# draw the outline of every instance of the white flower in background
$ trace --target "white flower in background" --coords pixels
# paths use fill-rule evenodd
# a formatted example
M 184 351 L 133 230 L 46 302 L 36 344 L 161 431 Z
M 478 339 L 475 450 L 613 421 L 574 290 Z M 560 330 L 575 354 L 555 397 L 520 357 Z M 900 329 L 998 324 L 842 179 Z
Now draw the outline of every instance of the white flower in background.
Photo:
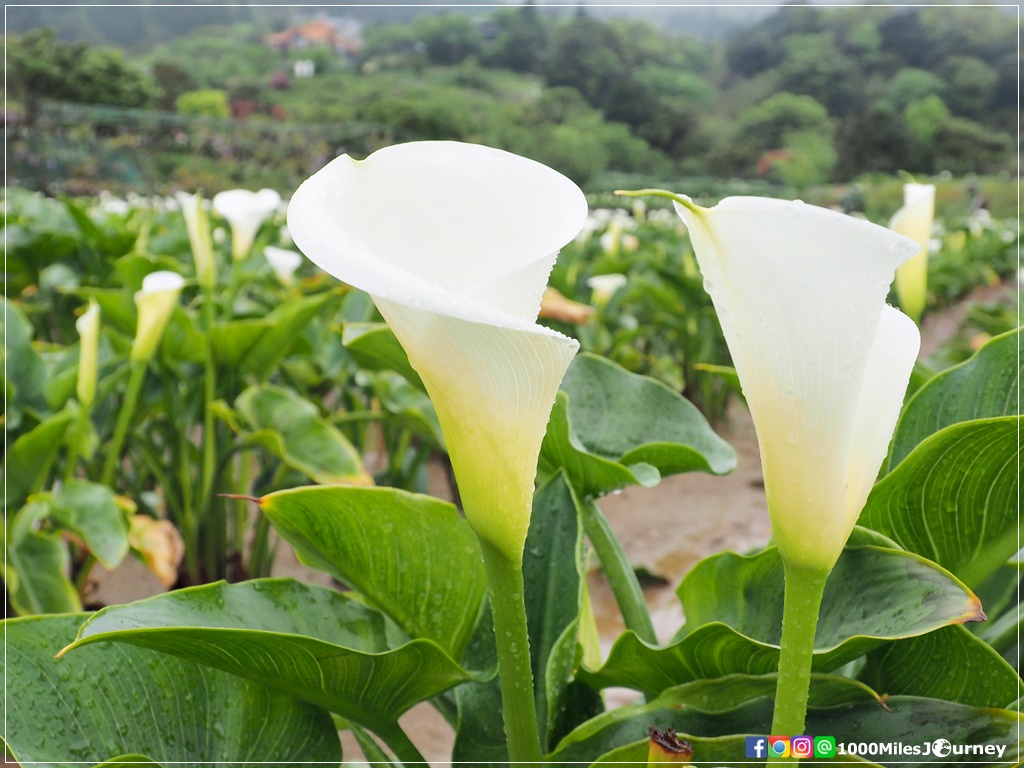
M 89 408 L 95 399 L 98 371 L 98 352 L 101 314 L 99 304 L 93 298 L 89 303 L 88 309 L 76 321 L 76 326 L 80 339 L 79 358 L 76 388 L 77 399 L 84 408 Z
M 608 302 L 616 291 L 627 283 L 627 277 L 619 273 L 613 273 L 594 276 L 587 280 L 587 285 L 592 290 L 591 302 L 598 306 L 603 306 Z
M 229 222 L 232 232 L 232 253 L 234 261 L 242 260 L 248 255 L 260 227 L 267 218 L 276 211 L 281 203 L 281 196 L 275 190 L 265 189 L 255 192 L 240 189 L 218 193 L 213 199 L 213 209 Z
M 918 253 L 897 269 L 895 280 L 896 293 L 901 307 L 912 319 L 919 322 L 925 306 L 927 294 L 927 273 L 929 246 L 934 216 L 935 185 L 909 183 L 904 185 L 904 206 L 891 218 L 889 228 L 912 239 L 919 247 Z
M 301 252 L 330 274 L 368 292 L 406 351 L 431 396 L 447 442 L 467 519 L 479 538 L 510 560 L 520 562 L 530 517 L 537 458 L 555 395 L 578 342 L 535 323 L 546 282 L 559 248 L 574 237 L 587 218 L 584 194 L 571 181 L 539 163 L 496 149 L 454 142 L 417 142 L 383 148 L 361 162 L 344 155 L 331 162 L 297 189 L 288 211 L 288 228 Z
M 784 559 L 795 566 L 825 573 L 834 565 L 854 526 L 886 454 L 920 344 L 919 331 L 912 320 L 884 303 L 896 268 L 917 252 L 919 245 L 876 225 L 803 203 L 757 198 L 728 198 L 709 210 L 680 197 L 675 209 L 687 223 L 704 281 L 718 314 L 757 431 L 773 532 Z
M 212 289 L 215 284 L 215 266 L 209 220 L 203 197 L 198 194 L 190 194 L 178 191 L 175 197 L 185 220 L 193 256 L 198 284 L 205 289 Z
M 184 280 L 179 274 L 169 271 L 152 272 L 144 278 L 141 290 L 134 295 L 138 313 L 137 329 L 130 357 L 132 362 L 146 362 L 152 358 L 163 336 L 164 331 L 174 309 L 177 305 L 180 293 L 184 285 Z
M 302 262 L 302 256 L 295 251 L 271 246 L 266 246 L 263 251 L 268 263 L 283 285 L 290 286 L 294 283 L 294 274 Z

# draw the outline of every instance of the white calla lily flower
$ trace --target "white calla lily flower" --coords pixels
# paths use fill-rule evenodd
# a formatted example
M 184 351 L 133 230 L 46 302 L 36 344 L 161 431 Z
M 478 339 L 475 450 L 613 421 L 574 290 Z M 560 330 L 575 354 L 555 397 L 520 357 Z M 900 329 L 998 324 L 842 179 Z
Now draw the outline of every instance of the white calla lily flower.
M 263 249 L 266 260 L 283 285 L 290 286 L 294 283 L 294 274 L 302 262 L 302 256 L 294 251 L 272 246 L 268 246 Z
M 232 234 L 232 255 L 235 262 L 245 258 L 251 249 L 259 229 L 263 222 L 278 209 L 281 203 L 281 197 L 275 190 L 263 189 L 258 192 L 238 189 L 218 193 L 213 199 L 213 208 L 230 223 Z
M 134 295 L 138 313 L 137 329 L 130 357 L 132 362 L 146 362 L 152 358 L 158 347 L 171 315 L 178 301 L 185 280 L 179 274 L 169 271 L 158 271 L 149 274 L 143 279 L 142 288 Z
M 586 198 L 574 183 L 544 165 L 499 150 L 455 142 L 417 142 L 386 147 L 361 162 L 342 155 L 309 179 L 294 193 L 288 213 L 288 229 L 300 250 L 326 272 L 369 293 L 404 348 L 430 394 L 445 436 L 468 520 L 480 538 L 512 560 L 520 561 L 530 517 L 537 458 L 552 405 L 564 372 L 578 348 L 578 342 L 535 323 L 542 295 L 559 248 L 573 238 L 587 220 Z
M 592 303 L 602 306 L 608 302 L 616 291 L 627 283 L 627 278 L 624 274 L 618 273 L 610 273 L 591 277 L 586 281 L 587 285 L 592 291 Z
M 193 254 L 198 285 L 208 290 L 215 286 L 215 266 L 209 220 L 202 195 L 190 194 L 180 191 L 174 194 L 185 220 Z
M 880 226 L 803 203 L 757 198 L 728 198 L 709 210 L 680 197 L 675 208 L 689 228 L 697 259 L 720 320 L 757 431 L 773 532 L 783 557 L 795 566 L 827 573 L 838 558 L 854 526 L 886 454 L 921 342 L 915 322 L 884 302 L 896 268 L 917 252 L 917 244 Z
M 76 328 L 80 337 L 79 359 L 76 386 L 76 393 L 79 403 L 86 408 L 90 407 L 95 398 L 98 372 L 98 351 L 100 331 L 100 307 L 93 298 L 89 303 L 88 309 L 76 321 Z
M 890 229 L 915 241 L 921 250 L 897 269 L 895 279 L 895 288 L 901 308 L 916 321 L 920 321 L 926 302 L 928 257 L 935 206 L 935 185 L 909 183 L 904 185 L 904 205 L 892 218 L 889 223 Z

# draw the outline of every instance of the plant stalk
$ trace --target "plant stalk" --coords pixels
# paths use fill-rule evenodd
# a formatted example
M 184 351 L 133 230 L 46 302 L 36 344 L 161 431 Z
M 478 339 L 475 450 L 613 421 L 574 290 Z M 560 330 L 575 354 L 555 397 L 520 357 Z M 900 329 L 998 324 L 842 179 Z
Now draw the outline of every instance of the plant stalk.
M 69 447 L 63 480 L 65 484 L 75 477 L 75 472 L 79 457 L 81 446 L 89 419 L 89 409 L 80 403 L 76 423 L 75 439 Z
M 614 534 L 601 510 L 591 498 L 585 498 L 576 502 L 580 510 L 583 527 L 601 562 L 627 629 L 632 630 L 642 640 L 654 646 L 657 641 L 651 618 L 642 590 L 633 568 L 620 543 Z
M 104 485 L 111 486 L 126 436 L 132 421 L 143 382 L 146 374 L 147 362 L 132 362 L 130 377 L 127 386 L 125 398 L 120 410 L 110 448 L 105 459 L 100 481 Z
M 517 766 L 531 767 L 540 764 L 541 755 L 524 595 L 524 582 L 521 561 L 514 561 L 482 539 L 481 546 L 488 583 L 497 649 L 503 715 L 510 763 Z
M 814 642 L 819 613 L 828 572 L 792 565 L 784 559 L 785 589 L 779 672 L 771 733 L 790 736 L 803 734 L 804 730 L 809 692 Z M 769 761 L 769 765 L 792 764 L 795 760 L 783 760 Z

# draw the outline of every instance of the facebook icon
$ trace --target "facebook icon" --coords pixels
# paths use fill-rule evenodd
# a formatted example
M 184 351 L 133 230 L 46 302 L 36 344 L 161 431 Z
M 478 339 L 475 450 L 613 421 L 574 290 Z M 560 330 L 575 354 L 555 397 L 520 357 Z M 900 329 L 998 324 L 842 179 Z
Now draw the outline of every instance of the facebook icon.
M 746 758 L 761 758 L 766 756 L 767 748 L 767 738 L 762 736 L 746 736 Z

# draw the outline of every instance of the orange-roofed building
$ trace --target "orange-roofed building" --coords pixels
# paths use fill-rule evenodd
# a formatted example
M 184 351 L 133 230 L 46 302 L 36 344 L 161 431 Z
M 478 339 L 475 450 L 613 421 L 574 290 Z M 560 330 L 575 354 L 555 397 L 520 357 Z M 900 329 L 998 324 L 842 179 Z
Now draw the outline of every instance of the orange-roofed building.
M 361 48 L 361 41 L 339 32 L 331 21 L 320 18 L 265 37 L 265 41 L 269 46 L 282 50 L 303 50 L 311 47 L 322 46 L 330 47 L 336 53 L 350 57 L 356 56 Z

